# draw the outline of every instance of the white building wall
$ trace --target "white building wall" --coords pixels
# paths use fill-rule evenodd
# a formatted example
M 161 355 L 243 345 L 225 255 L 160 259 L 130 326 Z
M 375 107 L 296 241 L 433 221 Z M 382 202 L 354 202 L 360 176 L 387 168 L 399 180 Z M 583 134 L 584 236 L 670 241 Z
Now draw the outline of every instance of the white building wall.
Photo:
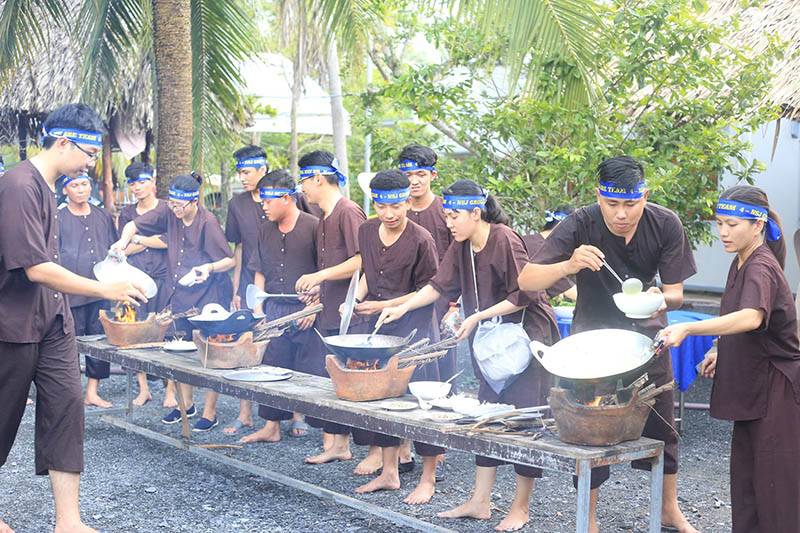
M 800 280 L 800 270 L 795 255 L 793 236 L 800 226 L 800 123 L 783 119 L 781 124 L 778 142 L 773 159 L 772 152 L 776 123 L 770 123 L 748 136 L 753 147 L 751 156 L 761 161 L 767 169 L 756 179 L 755 185 L 765 190 L 769 197 L 771 206 L 782 218 L 787 248 L 786 275 L 792 288 L 797 287 Z M 730 254 L 726 253 L 717 239 L 712 246 L 701 246 L 694 252 L 699 272 L 685 283 L 687 289 L 722 292 L 732 258 Z M 736 183 L 732 176 L 726 175 L 723 179 L 723 188 L 731 186 Z M 712 226 L 712 232 L 716 235 L 716 231 Z

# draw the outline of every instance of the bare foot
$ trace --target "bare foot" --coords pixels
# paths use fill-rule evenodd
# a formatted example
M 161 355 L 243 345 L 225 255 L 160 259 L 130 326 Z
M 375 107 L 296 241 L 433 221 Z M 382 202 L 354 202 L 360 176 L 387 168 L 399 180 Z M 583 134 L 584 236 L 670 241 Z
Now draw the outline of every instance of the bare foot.
M 152 396 L 149 392 L 147 393 L 139 393 L 132 401 L 133 405 L 137 406 L 141 406 L 145 405 L 148 401 L 152 400 Z
M 419 483 L 416 487 L 404 500 L 404 503 L 411 505 L 419 505 L 428 503 L 432 498 L 435 492 L 435 483 L 421 479 Z
M 600 533 L 599 525 L 598 525 L 597 521 L 591 521 L 589 527 L 589 533 Z
M 330 450 L 334 443 L 334 436 L 333 434 L 325 433 L 323 431 L 323 436 L 322 440 L 323 450 L 326 451 Z
M 355 492 L 361 494 L 374 492 L 384 490 L 398 490 L 400 487 L 399 475 L 391 475 L 383 473 L 369 482 L 355 489 Z
M 244 428 L 253 428 L 252 420 L 246 421 L 242 421 L 237 419 L 238 424 L 231 426 L 225 427 L 222 432 L 227 435 L 234 435 Z
M 662 510 L 662 526 L 668 526 L 677 529 L 679 533 L 699 533 L 698 530 L 691 525 L 680 510 L 681 509 L 673 510 Z
M 437 516 L 441 518 L 473 518 L 483 520 L 487 520 L 491 518 L 491 509 L 490 502 L 487 501 L 483 502 L 471 499 L 463 504 L 449 511 L 437 513 Z
M 529 522 L 529 514 L 528 509 L 520 509 L 512 506 L 505 518 L 495 527 L 495 531 L 516 531 L 524 527 Z
M 353 472 L 356 475 L 371 475 L 378 471 L 383 465 L 381 448 L 375 446 L 371 446 L 368 455 L 356 466 Z
M 109 408 L 113 407 L 113 404 L 103 399 L 99 396 L 95 395 L 87 395 L 84 401 L 86 406 L 94 406 L 102 408 Z
M 281 438 L 280 427 L 277 423 L 275 428 L 265 426 L 261 429 L 239 439 L 240 444 L 241 443 L 272 442 L 270 443 L 280 442 Z
M 54 533 L 98 533 L 96 530 L 88 526 L 81 522 L 75 524 L 70 524 L 66 525 L 57 523 L 54 529 Z
M 328 450 L 326 450 L 322 453 L 315 456 L 306 457 L 305 462 L 309 464 L 323 464 L 335 461 L 347 461 L 352 459 L 352 455 L 349 449 L 349 447 L 345 449 L 340 449 L 332 447 Z
M 14 530 L 6 523 L 1 519 L 0 520 L 0 533 L 14 533 Z

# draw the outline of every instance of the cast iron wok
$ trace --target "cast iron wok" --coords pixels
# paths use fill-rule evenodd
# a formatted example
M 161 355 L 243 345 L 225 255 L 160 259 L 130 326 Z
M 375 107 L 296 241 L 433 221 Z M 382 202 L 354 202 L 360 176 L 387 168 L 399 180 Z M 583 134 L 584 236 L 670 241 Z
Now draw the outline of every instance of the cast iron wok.
M 409 335 L 405 337 L 386 335 L 373 335 L 369 342 L 366 341 L 370 334 L 349 334 L 324 337 L 315 329 L 328 350 L 335 355 L 356 360 L 368 361 L 375 360 L 385 360 L 404 349 L 410 342 L 416 333 L 416 329 L 411 331 Z
M 227 317 L 214 320 L 200 316 L 188 318 L 189 321 L 207 337 L 210 335 L 237 335 L 250 330 L 263 316 L 256 315 L 250 310 L 240 310 L 232 313 Z

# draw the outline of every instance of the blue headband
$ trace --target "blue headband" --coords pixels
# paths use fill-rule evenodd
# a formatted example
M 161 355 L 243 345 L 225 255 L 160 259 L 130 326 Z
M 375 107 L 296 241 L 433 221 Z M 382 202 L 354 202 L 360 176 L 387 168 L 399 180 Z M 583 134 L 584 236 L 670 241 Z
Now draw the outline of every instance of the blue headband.
M 561 221 L 567 218 L 568 214 L 560 211 L 553 211 L 545 210 L 545 222 Z
M 437 169 L 433 166 L 427 166 L 419 165 L 417 161 L 409 159 L 406 159 L 399 162 L 399 170 L 404 171 L 424 170 L 428 170 L 433 172 Z
M 169 192 L 169 200 L 186 200 L 191 201 L 199 199 L 199 191 L 184 191 L 170 187 Z
M 65 175 L 61 186 L 66 187 L 69 183 L 82 179 L 90 180 L 89 176 L 85 174 L 81 174 L 73 178 L 70 177 Z
M 292 196 L 296 195 L 296 191 L 291 189 L 285 188 L 260 188 L 259 191 L 260 199 L 263 200 L 281 198 L 287 195 Z
M 43 133 L 45 137 L 65 138 L 76 143 L 89 145 L 98 147 L 102 147 L 102 133 L 98 132 L 80 130 L 67 128 L 56 127 L 50 130 L 43 129 Z
M 152 175 L 148 173 L 141 173 L 137 176 L 135 176 L 127 179 L 127 183 L 130 184 L 137 182 L 144 181 L 149 181 L 153 179 L 153 175 Z
M 443 208 L 455 210 L 470 210 L 476 208 L 484 209 L 487 198 L 485 195 L 443 195 Z
M 767 239 L 771 241 L 780 240 L 782 235 L 778 224 L 768 216 L 768 209 L 763 207 L 750 204 L 734 200 L 721 198 L 718 202 L 715 211 L 716 215 L 729 216 L 750 220 L 760 220 L 765 222 L 767 227 L 766 234 Z
M 330 165 L 313 165 L 300 168 L 300 181 L 310 178 L 318 174 L 335 174 L 338 180 L 338 184 L 343 187 L 347 184 L 347 177 L 338 170 L 338 162 L 336 158 L 334 158 Z
M 371 194 L 372 200 L 377 203 L 384 204 L 395 204 L 404 202 L 409 198 L 410 190 L 409 188 L 405 188 L 401 189 L 385 190 L 372 189 Z
M 255 168 L 266 167 L 267 163 L 267 159 L 264 157 L 255 157 L 253 158 L 247 158 L 238 160 L 236 165 L 237 169 L 250 168 Z
M 643 197 L 646 187 L 646 185 L 644 181 L 639 182 L 634 188 L 628 189 L 609 182 L 600 181 L 598 188 L 600 195 L 608 198 L 627 199 L 639 199 Z

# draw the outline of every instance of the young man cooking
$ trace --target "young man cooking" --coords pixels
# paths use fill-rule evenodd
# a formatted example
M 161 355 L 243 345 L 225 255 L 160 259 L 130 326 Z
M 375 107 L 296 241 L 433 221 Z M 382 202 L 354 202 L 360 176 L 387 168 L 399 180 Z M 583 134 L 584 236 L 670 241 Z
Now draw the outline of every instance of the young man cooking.
M 94 279 L 93 268 L 95 264 L 103 260 L 109 247 L 117 240 L 116 229 L 111 215 L 102 209 L 92 205 L 88 201 L 92 187 L 89 175 L 82 174 L 75 177 L 66 176 L 62 183 L 68 202 L 59 210 L 59 263 L 70 271 L 87 278 Z M 99 320 L 99 310 L 108 307 L 106 300 L 96 297 L 74 295 L 67 298 L 73 317 L 76 336 L 102 334 L 103 330 Z M 113 405 L 101 397 L 98 390 L 100 380 L 108 378 L 110 374 L 110 364 L 85 355 L 85 371 L 87 378 L 85 404 L 109 409 Z
M 36 412 L 35 459 L 37 475 L 49 474 L 55 507 L 55 532 L 85 533 L 96 531 L 82 523 L 79 506 L 79 485 L 83 462 L 84 408 L 73 320 L 63 293 L 130 303 L 147 300 L 141 290 L 128 282 L 105 284 L 76 275 L 58 264 L 58 215 L 55 202 L 55 182 L 61 176 L 75 177 L 86 173 L 98 158 L 102 145 L 103 123 L 93 110 L 82 104 L 68 104 L 53 111 L 44 122 L 43 150 L 29 160 L 23 161 L 5 174 L 0 182 L 0 317 L 0 432 L 0 466 L 6 463 L 24 412 L 30 385 L 36 384 Z M 10 526 L 0 518 L 0 533 L 14 532 Z
M 286 170 L 279 170 L 269 173 L 261 179 L 258 185 L 264 213 L 269 220 L 260 227 L 257 248 L 251 256 L 249 266 L 255 273 L 254 285 L 271 294 L 289 294 L 295 292 L 295 285 L 299 277 L 317 270 L 316 240 L 317 218 L 299 209 L 297 202 L 296 182 Z M 264 354 L 263 363 L 313 374 L 318 353 L 310 353 L 307 347 L 314 334 L 310 329 L 316 317 L 311 316 L 300 320 L 297 328 L 271 340 Z M 258 415 L 267 421 L 263 428 L 240 439 L 242 443 L 263 442 L 277 442 L 281 440 L 280 421 L 292 419 L 291 436 L 303 436 L 308 428 L 300 415 L 267 406 L 259 405 Z M 269 319 L 275 319 L 302 310 L 305 304 L 295 299 L 279 299 L 271 298 L 256 307 L 256 311 L 264 311 Z
M 238 310 L 244 307 L 247 286 L 253 283 L 254 273 L 249 266 L 251 258 L 257 249 L 259 230 L 266 218 L 265 214 L 262 210 L 258 187 L 259 180 L 268 172 L 266 152 L 258 146 L 249 145 L 236 150 L 233 155 L 236 161 L 237 174 L 244 189 L 243 193 L 235 194 L 229 203 L 225 231 L 226 239 L 235 245 L 234 257 L 235 263 L 233 278 L 233 298 L 230 306 L 232 310 Z M 239 415 L 232 425 L 223 429 L 224 434 L 232 435 L 237 434 L 243 427 L 253 427 L 251 401 L 241 400 Z M 212 397 L 217 398 L 218 394 L 214 393 Z
M 339 308 L 346 298 L 350 278 L 361 265 L 358 241 L 358 229 L 367 217 L 359 206 L 342 195 L 340 188 L 346 186 L 347 178 L 338 170 L 336 161 L 331 153 L 324 151 L 312 151 L 299 159 L 301 187 L 308 201 L 319 206 L 324 214 L 316 229 L 317 266 L 319 271 L 301 276 L 296 283 L 296 292 L 311 295 L 318 291 L 320 301 L 324 307 L 317 319 L 315 326 L 323 336 L 338 334 L 340 318 Z M 318 464 L 339 460 L 348 460 L 352 458 L 349 443 L 349 428 L 343 425 L 307 418 L 309 424 L 316 427 L 323 426 L 323 453 L 306 459 L 308 463 Z M 311 373 L 322 376 L 327 375 L 324 359 L 327 350 L 318 338 L 308 350 L 317 354 L 314 369 L 308 369 Z M 363 320 L 355 315 L 350 326 L 356 326 Z
M 642 165 L 630 156 L 620 156 L 603 161 L 598 168 L 597 203 L 579 209 L 556 226 L 533 259 L 519 275 L 519 284 L 523 290 L 545 290 L 566 276 L 575 276 L 578 294 L 572 329 L 573 333 L 602 328 L 620 328 L 639 332 L 653 338 L 667 323 L 664 311 L 681 307 L 683 300 L 683 281 L 696 273 L 695 262 L 684 230 L 676 214 L 666 208 L 648 202 L 649 191 L 646 187 Z M 665 441 L 664 487 L 662 507 L 662 522 L 684 533 L 697 531 L 689 524 L 678 506 L 677 491 L 678 449 L 674 421 L 673 392 L 660 394 L 644 428 L 644 436 Z M 663 292 L 666 304 L 648 320 L 629 320 L 615 305 L 611 296 L 621 290 L 619 283 L 603 265 L 603 258 L 622 278 L 639 278 L 651 292 Z M 673 380 L 670 356 L 659 357 L 648 370 L 650 380 L 660 386 Z M 592 531 L 598 531 L 596 520 L 597 489 L 610 475 L 606 467 L 593 469 L 590 513 Z M 634 468 L 649 469 L 650 463 L 634 462 Z M 656 273 L 661 277 L 662 290 L 655 286 Z
M 377 173 L 370 183 L 371 194 L 377 216 L 359 227 L 359 247 L 362 258 L 363 272 L 356 295 L 357 303 L 353 312 L 368 319 L 367 330 L 372 331 L 381 312 L 386 308 L 398 305 L 408 300 L 431 280 L 438 269 L 438 257 L 433 239 L 428 231 L 408 219 L 410 180 L 400 170 L 390 170 Z M 378 450 L 382 471 L 375 479 L 357 488 L 355 492 L 366 493 L 381 490 L 396 490 L 400 488 L 400 439 L 369 431 L 353 429 L 353 437 L 357 444 L 370 445 L 373 454 Z M 408 313 L 404 318 L 381 328 L 381 333 L 403 337 L 416 330 L 412 343 L 427 337 L 435 342 L 438 338 L 438 332 L 432 321 L 434 305 L 427 305 Z M 406 499 L 406 503 L 424 503 L 416 500 L 429 500 L 434 492 L 436 457 L 444 454 L 443 448 L 416 442 L 416 450 L 424 459 L 424 470 L 420 486 Z M 432 363 L 416 368 L 411 381 L 439 381 L 438 367 Z

